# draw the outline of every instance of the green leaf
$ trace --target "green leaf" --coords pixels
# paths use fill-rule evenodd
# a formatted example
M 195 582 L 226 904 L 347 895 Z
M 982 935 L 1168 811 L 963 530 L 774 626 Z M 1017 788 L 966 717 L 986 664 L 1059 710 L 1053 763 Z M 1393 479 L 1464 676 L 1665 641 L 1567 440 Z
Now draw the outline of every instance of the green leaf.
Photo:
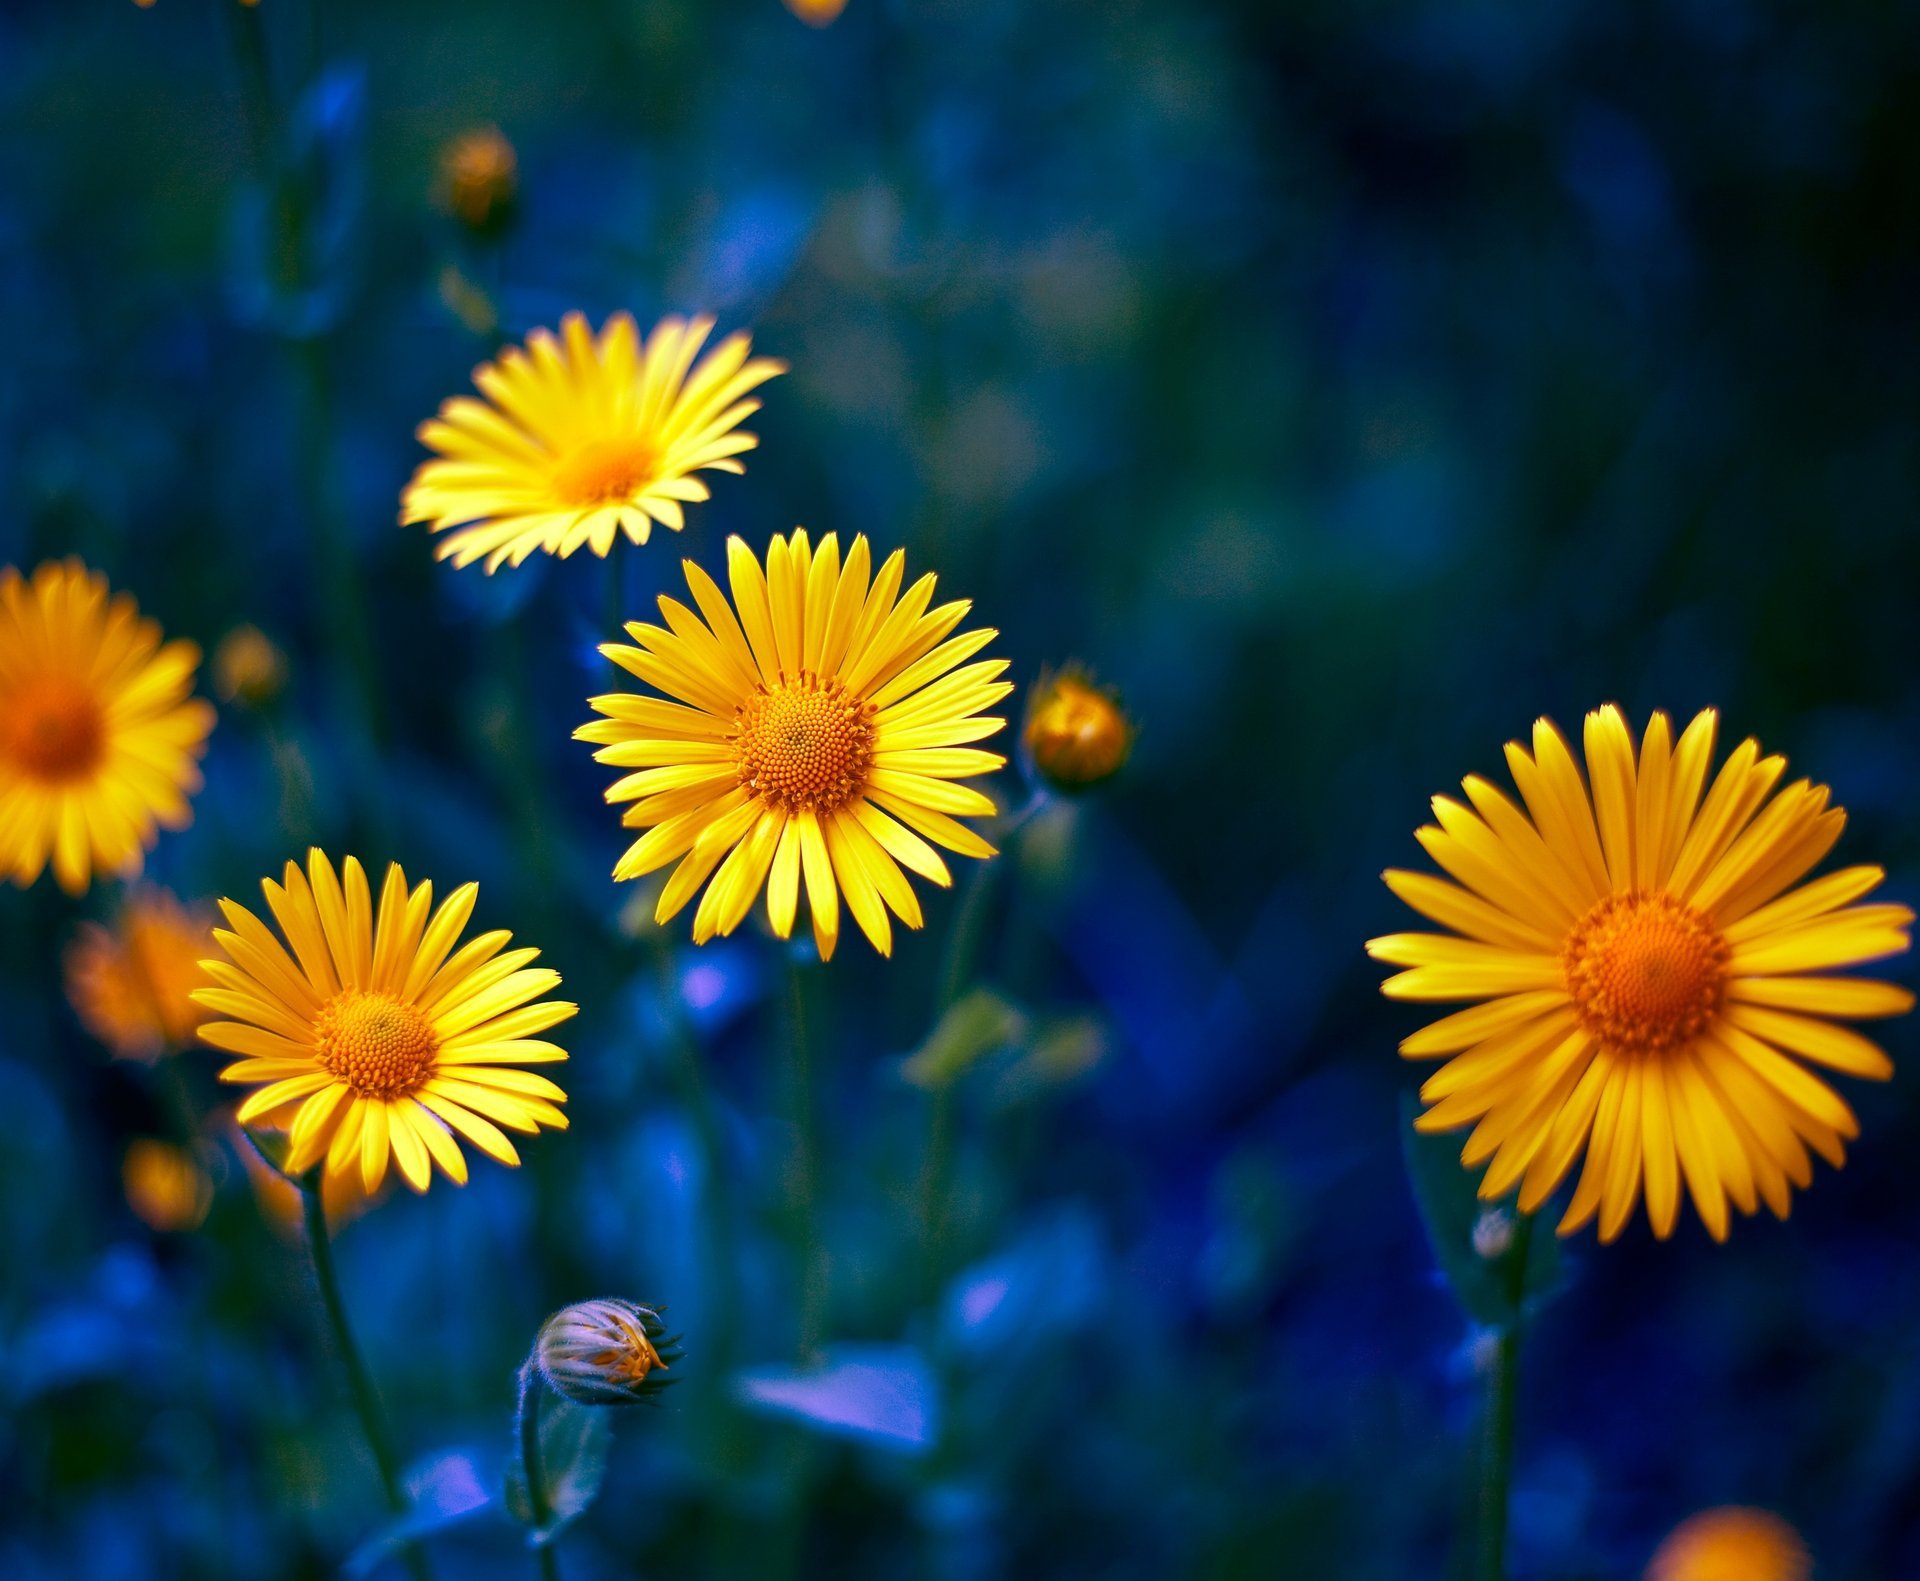
M 506 1482 L 506 1503 L 514 1517 L 533 1530 L 535 1542 L 549 1541 L 565 1525 L 586 1511 L 598 1496 L 604 1479 L 611 1440 L 611 1427 L 607 1410 L 579 1404 L 542 1389 L 528 1405 L 544 1407 L 539 1431 L 542 1476 L 552 1517 L 543 1525 L 536 1523 L 520 1456 L 516 1452 L 510 1461 Z
M 1468 1170 L 1460 1161 L 1460 1135 L 1427 1135 L 1415 1130 L 1413 1122 L 1421 1107 L 1410 1092 L 1401 1101 L 1403 1151 L 1409 1180 L 1433 1253 L 1455 1297 L 1474 1321 L 1500 1330 L 1513 1325 L 1525 1307 L 1555 1290 L 1561 1273 L 1559 1244 L 1548 1228 L 1526 1223 L 1512 1204 L 1485 1203 L 1476 1195 L 1483 1171 Z
M 1104 1023 L 1094 1016 L 1069 1016 L 1045 1020 L 1033 1028 L 1028 1049 L 998 1073 L 992 1092 L 993 1102 L 1005 1108 L 1067 1087 L 1095 1069 L 1111 1051 L 1111 1039 Z
M 1028 1017 L 1012 1003 L 990 989 L 980 988 L 968 993 L 947 1010 L 920 1049 L 906 1059 L 901 1066 L 901 1075 L 909 1084 L 935 1091 L 952 1083 L 980 1059 L 1026 1037 Z
M 300 1178 L 288 1173 L 286 1165 L 291 1152 L 290 1136 L 280 1131 L 258 1131 L 250 1127 L 242 1126 L 238 1128 L 243 1139 L 270 1169 L 297 1186 L 302 1184 Z

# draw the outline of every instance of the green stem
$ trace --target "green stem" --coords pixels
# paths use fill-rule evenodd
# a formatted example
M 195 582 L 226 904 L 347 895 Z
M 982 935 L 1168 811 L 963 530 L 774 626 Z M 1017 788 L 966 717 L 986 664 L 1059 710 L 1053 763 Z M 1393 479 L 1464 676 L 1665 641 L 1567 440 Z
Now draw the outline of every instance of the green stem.
M 552 1520 L 554 1513 L 546 1482 L 539 1437 L 540 1398 L 543 1386 L 535 1360 L 530 1356 L 520 1369 L 517 1411 L 518 1439 L 529 1509 L 535 1529 L 534 1545 L 542 1581 L 561 1581 L 557 1556 L 546 1529 Z
M 334 1262 L 318 1167 L 303 1178 L 300 1185 L 307 1242 L 317 1285 L 331 1335 L 347 1375 L 349 1391 L 375 1462 L 387 1503 L 395 1515 L 404 1517 L 409 1511 L 393 1449 L 372 1380 L 349 1323 Z M 424 1552 L 410 1538 L 400 1549 L 414 1581 L 429 1581 L 430 1573 Z
M 1478 1507 L 1479 1527 L 1477 1581 L 1505 1581 L 1507 1537 L 1516 1416 L 1516 1407 L 1526 1274 L 1532 1228 L 1532 1215 L 1518 1214 L 1512 1244 L 1506 1255 L 1504 1269 L 1507 1296 L 1513 1316 L 1499 1335 L 1484 1419 Z
M 814 1092 L 814 1074 L 805 977 L 801 965 L 789 954 L 789 1091 L 795 1150 L 790 1176 L 792 1216 L 801 1259 L 801 1292 L 798 1328 L 798 1350 L 803 1360 L 813 1355 L 824 1337 L 827 1295 L 827 1270 L 819 1223 L 819 1143 Z

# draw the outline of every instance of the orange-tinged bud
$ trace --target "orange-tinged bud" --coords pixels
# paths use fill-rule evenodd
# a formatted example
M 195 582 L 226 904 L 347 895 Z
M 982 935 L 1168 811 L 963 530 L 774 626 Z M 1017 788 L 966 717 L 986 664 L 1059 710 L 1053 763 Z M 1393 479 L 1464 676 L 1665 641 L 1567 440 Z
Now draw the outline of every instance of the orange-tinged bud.
M 1117 698 L 1082 669 L 1069 667 L 1057 673 L 1043 676 L 1030 695 L 1023 741 L 1037 771 L 1057 789 L 1076 792 L 1111 778 L 1128 760 L 1136 730 Z

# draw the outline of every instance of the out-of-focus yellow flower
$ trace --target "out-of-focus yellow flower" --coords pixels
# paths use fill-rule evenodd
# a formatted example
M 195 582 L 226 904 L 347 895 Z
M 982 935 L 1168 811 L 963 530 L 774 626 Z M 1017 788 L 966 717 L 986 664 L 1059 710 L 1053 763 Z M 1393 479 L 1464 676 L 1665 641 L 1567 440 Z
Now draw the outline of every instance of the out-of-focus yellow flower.
M 1057 673 L 1042 676 L 1030 696 L 1023 740 L 1037 770 L 1053 787 L 1069 791 L 1083 790 L 1110 778 L 1125 764 L 1132 747 L 1135 728 L 1114 694 L 1096 685 L 1087 671 L 1071 665 Z
M 420 464 L 402 497 L 401 523 L 426 523 L 434 533 L 454 529 L 436 551 L 459 567 L 484 558 L 489 573 L 506 560 L 517 566 L 538 549 L 565 558 L 584 546 L 604 558 L 622 532 L 635 544 L 646 543 L 655 522 L 677 532 L 684 526 L 683 504 L 711 497 L 698 471 L 744 472 L 738 456 L 758 445 L 757 438 L 737 427 L 762 404 L 747 393 L 785 370 L 783 362 L 749 356 L 749 337 L 736 332 L 694 363 L 713 326 L 713 319 L 664 318 L 643 346 L 631 315 L 615 313 L 596 338 L 580 313 L 566 315 L 558 337 L 543 329 L 474 372 L 483 400 L 453 397 L 417 433 L 436 458 Z
M 508 219 L 517 194 L 517 156 L 512 144 L 497 127 L 489 126 L 465 132 L 448 143 L 440 158 L 441 196 L 446 208 L 468 228 L 480 234 L 496 230 Z
M 679 1356 L 658 1315 L 651 1309 L 622 1299 L 599 1299 L 574 1304 L 549 1317 L 536 1340 L 535 1357 L 542 1379 L 557 1392 L 582 1404 L 601 1406 L 630 1404 L 650 1399 L 671 1380 L 660 1377 Z
M 254 625 L 244 624 L 231 630 L 217 645 L 211 666 L 217 695 L 229 703 L 238 702 L 255 709 L 264 708 L 276 700 L 285 686 L 288 670 L 285 653 Z
M 790 12 L 809 26 L 823 28 L 831 24 L 845 9 L 848 0 L 783 0 Z
M 1772 797 L 1786 762 L 1746 740 L 1710 780 L 1718 716 L 1702 711 L 1675 741 L 1667 715 L 1655 713 L 1638 752 L 1619 709 L 1608 705 L 1585 719 L 1586 779 L 1550 721 L 1536 723 L 1531 752 L 1512 742 L 1506 754 L 1526 811 L 1477 775 L 1464 781 L 1467 804 L 1436 796 L 1437 825 L 1418 830 L 1419 843 L 1454 880 L 1390 870 L 1384 879 L 1406 903 L 1452 932 L 1396 935 L 1369 941 L 1373 957 L 1408 968 L 1382 985 L 1393 999 L 1475 1002 L 1402 1042 L 1405 1057 L 1449 1060 L 1423 1087 L 1423 1132 L 1474 1126 L 1462 1156 L 1469 1168 L 1491 1161 L 1479 1194 L 1497 1199 L 1518 1186 L 1520 1211 L 1535 1211 L 1585 1150 L 1586 1164 L 1559 1230 L 1568 1235 L 1597 1215 L 1603 1242 L 1621 1234 L 1643 1189 L 1653 1231 L 1664 1239 L 1676 1225 L 1682 1181 L 1710 1234 L 1725 1239 L 1729 1201 L 1751 1215 L 1760 1200 L 1785 1219 L 1792 1187 L 1810 1184 L 1809 1147 L 1838 1168 L 1858 1125 L 1849 1107 L 1806 1063 L 1880 1080 L 1893 1069 L 1878 1046 L 1834 1021 L 1904 1014 L 1914 995 L 1888 983 L 1826 973 L 1906 951 L 1914 913 L 1902 905 L 1852 905 L 1885 878 L 1880 867 L 1850 867 L 1794 888 L 1832 849 L 1846 821 L 1825 788 L 1803 780 Z
M 215 718 L 211 705 L 190 695 L 200 650 L 187 640 L 164 643 L 158 623 L 141 617 L 131 596 L 110 597 L 106 579 L 72 559 L 39 565 L 29 582 L 10 566 L 0 571 L 0 870 L 22 887 L 35 881 L 50 860 L 57 882 L 71 894 L 84 892 L 94 873 L 137 874 L 158 827 L 181 829 L 192 819 L 187 798 L 202 785 L 197 762 Z
M 122 1169 L 123 1185 L 128 1206 L 147 1226 L 162 1233 L 195 1230 L 204 1220 L 212 1203 L 213 1187 L 209 1175 L 193 1152 L 168 1142 L 152 1139 L 134 1140 L 124 1156 Z
M 199 961 L 210 952 L 211 918 L 191 911 L 165 889 L 138 889 L 128 896 L 111 926 L 84 923 L 65 958 L 67 996 L 83 1025 L 118 1057 L 150 1061 L 184 1046 L 207 1014 L 192 1000 L 193 991 L 211 984 Z
M 985 628 L 950 637 L 972 606 L 964 600 L 929 609 L 936 577 L 926 574 L 901 596 L 905 556 L 896 550 L 871 578 L 868 540 L 856 536 L 843 566 L 835 534 L 812 547 L 804 530 L 773 539 L 765 568 L 737 536 L 728 542 L 732 606 L 709 575 L 690 561 L 683 563 L 699 614 L 665 595 L 658 600 L 667 628 L 634 623 L 626 628 L 637 646 L 604 645 L 602 653 L 674 700 L 620 693 L 589 700 L 603 716 L 574 734 L 601 747 L 597 760 L 630 771 L 605 793 L 610 802 L 631 802 L 622 822 L 645 831 L 614 869 L 622 881 L 677 863 L 656 907 L 656 922 L 669 921 L 705 886 L 691 930 L 697 944 L 739 927 L 764 884 L 769 922 L 780 938 L 791 936 L 803 877 L 818 953 L 830 959 L 839 935 L 839 896 L 877 951 L 891 953 L 890 910 L 912 929 L 922 925 L 921 908 L 902 866 L 944 887 L 952 879 L 930 840 L 967 856 L 990 857 L 994 849 L 955 817 L 990 816 L 997 810 L 983 793 L 955 782 L 995 771 L 1006 759 L 965 745 L 996 734 L 1006 721 L 978 714 L 1010 693 L 1003 660 L 965 663 L 998 634 Z
M 381 1185 L 391 1160 L 412 1190 L 425 1191 L 433 1165 L 463 1185 L 468 1171 L 456 1134 L 507 1166 L 520 1162 L 501 1126 L 533 1135 L 541 1125 L 565 1129 L 564 1094 L 552 1081 L 516 1066 L 566 1059 L 565 1051 L 536 1037 L 576 1013 L 574 1004 L 539 1000 L 561 980 L 551 969 L 529 969 L 537 949 L 505 950 L 510 933 L 488 932 L 455 949 L 475 906 L 477 885 L 463 885 L 435 913 L 431 883 L 410 889 L 398 864 L 389 867 L 376 913 L 362 864 L 349 856 L 341 873 L 315 848 L 305 870 L 289 861 L 280 884 L 263 880 L 263 892 L 286 946 L 252 912 L 228 899 L 220 903 L 231 929 L 213 933 L 227 960 L 204 963 L 217 985 L 195 994 L 198 1004 L 225 1017 L 198 1029 L 203 1043 L 242 1056 L 220 1079 L 259 1086 L 236 1110 L 238 1123 L 278 1125 L 289 1133 L 288 1174 L 301 1175 L 324 1159 L 326 1175 L 355 1171 L 369 1194 Z
M 1775 1514 L 1751 1508 L 1725 1507 L 1697 1514 L 1680 1525 L 1660 1546 L 1646 1573 L 1645 1581 L 1808 1581 L 1812 1574 L 1812 1560 L 1794 1528 Z

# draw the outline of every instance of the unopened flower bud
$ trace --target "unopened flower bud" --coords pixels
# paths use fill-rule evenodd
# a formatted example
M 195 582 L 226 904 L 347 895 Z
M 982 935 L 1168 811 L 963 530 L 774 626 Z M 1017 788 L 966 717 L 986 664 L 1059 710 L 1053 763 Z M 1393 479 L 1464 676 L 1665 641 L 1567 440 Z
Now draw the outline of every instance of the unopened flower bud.
M 1053 675 L 1043 675 L 1030 696 L 1023 741 L 1038 772 L 1057 789 L 1076 792 L 1110 778 L 1125 764 L 1131 749 L 1135 728 L 1113 693 L 1096 685 L 1086 671 L 1071 666 Z
M 517 193 L 517 157 L 513 145 L 497 128 L 489 126 L 464 133 L 448 144 L 441 157 L 442 200 L 446 208 L 471 231 L 483 235 L 501 230 L 510 218 Z
M 677 1336 L 668 1336 L 656 1311 L 621 1298 L 584 1301 L 564 1308 L 546 1321 L 535 1344 L 535 1357 L 542 1379 L 559 1394 L 586 1405 L 622 1405 L 651 1399 L 672 1381 L 661 1376 L 680 1355 Z
M 242 625 L 229 632 L 216 647 L 213 662 L 215 688 L 223 700 L 259 709 L 269 706 L 282 692 L 288 675 L 285 654 L 256 626 Z

